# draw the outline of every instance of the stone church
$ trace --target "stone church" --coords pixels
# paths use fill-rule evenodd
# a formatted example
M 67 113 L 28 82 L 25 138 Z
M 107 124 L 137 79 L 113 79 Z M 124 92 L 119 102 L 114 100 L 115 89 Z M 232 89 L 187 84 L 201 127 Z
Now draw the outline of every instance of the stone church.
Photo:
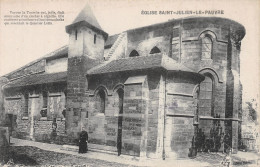
M 240 51 L 241 41 L 245 34 L 245 28 L 240 24 L 229 19 L 214 17 L 190 17 L 170 20 L 166 22 L 128 30 L 118 34 L 110 36 L 102 29 L 89 6 L 86 6 L 71 24 L 65 27 L 69 40 L 68 45 L 54 51 L 0 78 L 1 90 L 1 116 L 5 123 L 10 125 L 13 137 L 44 142 L 50 142 L 76 145 L 80 131 L 85 130 L 89 133 L 89 145 L 94 148 L 131 156 L 155 158 L 187 158 L 190 150 L 194 145 L 197 134 L 202 132 L 206 140 L 212 137 L 212 131 L 218 127 L 218 132 L 229 136 L 228 144 L 236 153 L 238 146 L 241 123 L 242 87 L 240 80 Z M 222 151 L 226 147 L 222 144 L 218 149 Z

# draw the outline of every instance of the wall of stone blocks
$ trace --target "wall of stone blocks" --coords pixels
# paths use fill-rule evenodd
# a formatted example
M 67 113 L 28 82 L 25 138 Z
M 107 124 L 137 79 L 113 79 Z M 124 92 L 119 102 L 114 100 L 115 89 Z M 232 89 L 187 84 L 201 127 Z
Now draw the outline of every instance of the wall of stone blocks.
M 47 86 L 41 85 L 41 86 L 18 88 L 14 88 L 5 92 L 6 97 L 4 102 L 5 110 L 5 114 L 9 114 L 13 115 L 13 130 L 12 135 L 15 137 L 26 139 L 40 139 L 39 135 L 44 133 L 48 138 L 52 134 L 48 132 L 52 129 L 48 126 L 50 121 L 51 123 L 54 117 L 58 120 L 64 120 L 58 127 L 59 134 L 65 134 L 65 126 L 64 117 L 61 112 L 65 109 L 65 84 L 52 84 Z M 48 99 L 47 117 L 42 117 L 40 112 L 43 108 L 43 99 L 42 92 L 43 90 L 48 92 Z M 28 117 L 24 115 L 25 109 L 25 93 L 29 93 L 28 102 Z M 38 141 L 43 141 L 42 139 Z
M 181 26 L 182 30 L 181 37 L 182 35 L 182 42 L 181 47 L 182 51 L 181 58 L 181 62 L 192 69 L 199 72 L 204 75 L 208 74 L 212 76 L 214 85 L 213 106 L 213 110 L 214 116 L 219 113 L 221 118 L 225 118 L 226 94 L 226 83 L 228 59 L 228 42 L 229 26 L 215 22 L 205 19 L 192 20 L 186 19 Z M 202 59 L 202 42 L 200 37 L 203 32 L 211 34 L 213 38 L 212 39 L 213 44 L 212 51 L 212 59 Z M 202 111 L 203 108 L 200 108 L 199 114 L 204 117 L 200 121 L 200 125 L 199 127 L 203 129 L 206 136 L 209 136 L 209 131 L 212 126 L 212 121 L 210 117 L 212 118 L 211 111 Z M 209 105 L 209 108 L 211 108 L 211 104 L 202 104 L 202 101 L 199 102 L 201 106 L 205 105 Z M 223 127 L 225 123 L 221 123 Z M 205 69 L 209 69 L 208 71 Z
M 111 75 L 102 76 L 102 79 L 97 78 L 95 76 L 88 78 L 89 84 L 89 91 L 90 97 L 89 95 L 88 116 L 88 126 L 89 138 L 89 142 L 95 144 L 100 144 L 100 145 L 117 147 L 118 120 L 119 113 L 117 89 L 118 89 L 120 84 L 124 83 L 127 78 L 120 75 L 114 75 L 112 78 Z M 105 104 L 105 113 L 101 113 L 98 101 L 98 93 L 99 89 L 103 89 L 106 93 Z
M 161 50 L 161 53 L 168 55 L 170 50 L 169 43 L 170 45 L 170 39 L 171 29 L 168 25 L 167 27 L 160 27 L 160 29 L 156 28 L 135 30 L 127 32 L 127 41 L 128 39 L 127 46 L 126 57 L 129 57 L 129 53 L 130 55 L 131 51 L 136 50 L 139 54 L 141 56 L 147 56 L 149 55 L 152 48 L 156 46 Z
M 84 26 L 85 27 L 76 27 L 68 33 L 70 33 L 68 55 L 68 70 L 67 85 L 68 83 L 67 89 L 68 93 L 67 95 L 66 126 L 67 132 L 74 138 L 78 138 L 79 133 L 82 129 L 88 125 L 87 110 L 89 102 L 88 101 L 88 83 L 90 83 L 86 78 L 85 73 L 87 70 L 99 64 L 103 61 L 104 47 L 104 38 L 101 34 L 96 32 L 89 28 Z M 94 41 L 94 36 L 96 36 L 96 44 Z M 76 30 L 77 32 L 77 38 L 76 35 Z
M 170 53 L 172 58 L 178 62 L 180 62 L 181 48 L 180 46 L 181 42 L 181 28 L 180 23 L 179 25 L 178 23 L 174 25 L 172 29 L 172 36 L 171 34 L 172 39 L 170 39 L 171 41 L 171 53 Z
M 52 125 L 53 121 L 43 120 L 35 120 L 34 125 L 34 138 L 36 141 L 47 142 L 53 142 L 55 141 L 57 137 L 53 136 L 52 132 L 53 130 Z M 57 125 L 57 129 L 56 130 L 57 136 L 65 136 L 65 120 L 60 120 L 56 121 Z
M 214 113 L 220 114 L 221 118 L 225 118 L 225 112 L 226 104 L 232 104 L 225 102 L 226 98 L 226 91 L 229 91 L 226 87 L 227 83 L 227 78 L 229 78 L 227 70 L 230 69 L 237 71 L 239 75 L 240 61 L 239 54 L 240 52 L 239 47 L 235 46 L 235 44 L 229 44 L 230 40 L 229 37 L 232 36 L 230 29 L 236 29 L 238 25 L 234 24 L 234 23 L 227 20 L 224 20 L 220 22 L 213 19 L 202 18 L 200 19 L 185 19 L 181 25 L 182 31 L 181 35 L 182 37 L 182 41 L 181 50 L 182 48 L 181 62 L 185 65 L 196 71 L 201 71 L 202 74 L 205 74 L 202 69 L 211 69 L 212 73 L 214 70 L 214 79 L 215 85 L 214 98 Z M 207 33 L 213 36 L 212 43 L 213 41 L 212 55 L 212 59 L 206 60 L 201 59 L 202 51 L 202 45 L 200 36 L 201 36 L 203 32 Z M 220 24 L 221 22 L 226 24 Z
M 237 47 L 235 43 L 235 41 L 231 40 L 232 46 L 231 44 L 232 49 L 231 51 L 232 55 L 231 62 L 231 69 L 237 71 L 239 74 L 240 72 L 240 48 Z
M 186 115 L 193 116 L 195 112 L 195 108 L 196 110 L 194 103 L 194 99 L 192 97 L 188 97 L 176 95 L 167 95 L 167 113 L 165 114 L 174 115 L 178 114 L 182 115 Z
M 213 40 L 212 59 L 201 59 L 201 54 L 202 46 L 201 39 L 197 39 L 199 40 L 187 41 L 183 41 L 181 50 L 182 48 L 181 62 L 188 67 L 196 71 L 199 71 L 203 69 L 208 68 L 213 69 L 217 74 L 220 79 L 225 78 L 226 74 L 225 71 L 227 68 L 227 44 L 222 42 L 219 42 L 215 40 Z M 195 34 L 198 35 L 194 37 L 197 37 L 201 34 Z
M 192 137 L 194 136 L 194 132 L 193 119 L 195 111 L 195 108 L 194 101 L 193 97 L 188 97 L 176 95 L 167 95 L 167 106 L 166 129 L 165 127 L 166 135 L 165 144 L 166 158 L 180 158 L 187 157 L 189 149 L 191 146 Z
M 123 110 L 122 135 L 122 153 L 125 154 L 140 156 L 140 148 L 142 132 L 142 127 L 144 126 L 142 110 L 143 105 L 142 104 L 142 85 L 130 85 L 124 87 L 124 106 Z M 89 129 L 89 142 L 91 143 L 117 147 L 118 118 L 118 107 L 115 102 L 116 92 L 114 92 L 109 96 L 106 95 L 105 114 L 101 113 L 98 109 L 98 104 L 96 100 L 96 94 L 92 97 L 89 98 L 89 123 L 88 121 Z
M 232 145 L 233 151 L 235 154 L 237 151 L 239 136 L 238 137 L 239 129 L 238 125 L 239 126 L 238 122 L 239 118 L 239 114 L 241 107 L 241 98 L 239 75 L 237 71 L 233 70 L 229 70 L 228 73 L 227 85 L 226 102 L 226 117 L 228 118 L 232 118 L 235 120 L 227 122 L 226 125 L 226 133 L 229 133 L 232 138 L 232 143 L 229 144 Z
M 147 134 L 147 130 L 148 99 L 149 94 L 148 91 L 147 86 L 143 86 L 142 84 L 133 84 L 129 85 L 125 85 L 124 89 L 125 89 L 124 111 L 123 126 L 123 135 L 122 140 L 123 148 L 122 153 L 129 154 L 127 155 L 142 156 L 146 156 Z
M 215 82 L 215 89 L 213 90 L 214 92 L 214 98 L 212 99 L 213 101 L 213 111 L 215 117 L 217 113 L 219 116 L 220 114 L 220 118 L 225 118 L 226 108 L 226 85 L 223 83 L 219 83 Z M 203 115 L 203 111 L 199 110 L 199 114 L 201 118 L 200 121 L 199 128 L 201 128 L 205 135 L 208 137 L 210 136 L 210 130 L 213 126 L 213 122 L 212 118 L 211 111 L 206 111 Z M 221 121 L 221 126 L 224 130 L 224 122 Z M 208 107 L 211 108 L 211 106 Z M 204 104 L 199 104 L 202 105 Z
M 43 120 L 36 120 L 34 124 L 34 129 L 35 133 L 34 133 L 36 137 L 39 134 L 50 134 L 52 131 L 52 125 L 53 121 Z M 65 134 L 65 120 L 59 120 L 55 122 L 57 123 L 57 128 L 56 130 L 57 134 L 57 135 L 61 135 Z
M 238 121 L 232 121 L 232 150 L 233 148 L 232 152 L 235 153 L 237 153 L 238 149 L 238 132 L 239 128 L 238 130 L 239 126 L 238 128 L 239 124 L 238 126 Z
M 234 75 L 233 75 L 231 70 L 228 70 L 227 73 L 227 79 L 226 94 L 226 112 L 225 114 L 226 118 L 232 118 L 233 114 L 233 108 L 234 92 Z
M 10 124 L 10 121 L 8 115 L 9 114 L 13 114 L 14 116 L 13 118 L 14 120 L 12 136 L 17 137 L 24 138 L 29 137 L 30 131 L 31 122 L 30 121 L 28 118 L 24 118 L 23 114 L 25 109 L 25 101 L 22 90 L 17 89 L 13 89 L 13 91 L 11 91 L 5 92 L 4 106 L 5 110 L 5 114 L 8 121 Z M 14 108 L 12 107 L 15 106 Z
M 18 96 L 14 97 L 7 97 L 4 99 L 5 109 L 5 114 L 14 114 L 16 115 L 22 111 L 23 100 L 21 96 Z
M 67 71 L 68 58 L 66 57 L 62 58 L 52 60 L 48 60 L 46 61 L 45 72 L 47 73 L 51 73 L 62 72 Z
M 96 97 L 92 97 L 94 98 L 89 98 L 89 120 L 88 125 L 89 125 L 88 129 L 89 135 L 89 141 L 90 143 L 97 144 L 106 145 L 106 135 L 107 137 L 106 130 L 108 130 L 109 128 L 107 122 L 116 124 L 117 122 L 115 119 L 114 121 L 110 119 L 109 118 L 110 117 L 106 117 L 106 111 L 105 109 L 105 113 L 100 113 L 100 112 L 97 105 L 96 104 Z M 113 135 L 115 136 L 117 135 L 112 132 L 114 131 L 110 129 L 109 135 Z M 107 99 L 109 98 L 106 98 L 106 102 L 105 107 L 107 107 Z M 108 122 L 106 119 L 106 118 L 108 118 Z M 116 146 L 115 143 L 114 146 Z
M 31 125 L 29 120 L 25 119 L 26 120 L 20 119 L 19 121 L 19 116 L 17 120 L 17 125 L 14 129 L 12 136 L 15 137 L 23 139 L 29 139 L 30 131 L 30 129 Z
M 155 72 L 148 75 L 149 98 L 148 115 L 148 119 L 147 144 L 146 153 L 147 157 L 154 158 L 160 158 L 162 157 L 163 143 L 163 132 L 164 114 L 165 94 L 165 83 L 164 79 L 160 73 L 155 73 Z
M 66 129 L 69 136 L 73 136 L 74 139 L 78 138 L 79 133 L 81 130 L 81 114 L 82 112 L 86 112 L 87 104 L 87 97 L 86 93 L 87 85 L 86 86 L 87 81 L 84 73 L 88 67 L 87 65 L 88 58 L 84 56 L 75 55 L 77 56 L 73 57 L 69 52 L 68 65 L 67 87 L 66 109 Z M 70 49 L 69 47 L 69 51 L 70 53 Z
M 166 136 L 165 143 L 166 159 L 167 159 L 188 158 L 189 148 L 191 148 L 192 140 L 194 133 L 193 118 L 187 117 L 175 117 L 167 116 L 166 119 Z
M 89 110 L 89 120 L 88 124 L 89 128 L 89 135 L 90 143 L 99 144 L 116 147 L 117 142 L 118 124 L 118 105 L 117 107 L 118 96 L 116 92 L 119 87 L 123 87 L 124 91 L 123 117 L 122 126 L 122 154 L 137 156 L 147 156 L 154 157 L 157 155 L 157 151 L 158 115 L 158 109 L 160 73 L 152 73 L 152 72 L 147 75 L 147 80 L 145 83 L 131 84 L 123 85 L 128 77 L 134 76 L 137 74 L 122 74 L 114 73 L 113 75 L 109 74 L 105 76 L 100 76 L 102 80 L 94 76 L 88 78 L 90 91 L 89 104 L 88 112 Z M 106 91 L 106 106 L 105 114 L 99 113 L 97 105 L 96 96 L 97 93 L 100 88 Z M 160 114 L 160 119 L 164 119 L 163 118 Z M 163 104 L 160 105 L 162 108 Z M 162 124 L 160 126 L 162 129 Z
M 193 124 L 197 103 L 198 102 L 194 97 L 195 90 L 198 86 L 200 80 L 195 78 L 191 79 L 191 77 L 186 74 L 174 73 L 168 75 L 166 82 L 167 82 L 166 88 L 167 92 L 166 101 L 167 110 L 166 110 L 165 139 L 165 148 L 166 158 L 183 158 L 188 156 L 189 149 L 191 146 L 192 139 L 195 133 Z

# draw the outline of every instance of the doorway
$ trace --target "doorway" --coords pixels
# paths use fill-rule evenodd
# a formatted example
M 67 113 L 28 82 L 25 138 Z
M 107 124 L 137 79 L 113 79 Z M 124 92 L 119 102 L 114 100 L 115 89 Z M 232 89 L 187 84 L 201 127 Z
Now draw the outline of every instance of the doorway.
M 117 142 L 117 146 L 118 156 L 122 155 L 121 154 L 122 142 L 122 129 L 123 113 L 123 103 L 124 93 L 123 88 L 122 90 L 121 88 L 117 90 L 118 98 L 119 98 L 118 105 L 119 112 L 118 119 L 118 131 Z

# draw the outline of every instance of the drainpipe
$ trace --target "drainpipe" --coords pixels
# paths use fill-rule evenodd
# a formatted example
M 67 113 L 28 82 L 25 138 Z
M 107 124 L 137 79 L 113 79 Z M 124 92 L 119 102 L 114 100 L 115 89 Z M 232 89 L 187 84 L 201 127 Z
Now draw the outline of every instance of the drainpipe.
M 164 87 L 165 85 L 164 90 L 165 95 L 164 100 L 164 118 L 163 133 L 163 151 L 162 156 L 164 161 L 166 157 L 165 149 L 165 145 L 166 131 L 166 106 L 167 108 L 166 103 L 166 99 L 167 95 L 166 88 L 166 83 L 167 79 L 168 71 L 166 71 L 165 76 L 165 83 Z

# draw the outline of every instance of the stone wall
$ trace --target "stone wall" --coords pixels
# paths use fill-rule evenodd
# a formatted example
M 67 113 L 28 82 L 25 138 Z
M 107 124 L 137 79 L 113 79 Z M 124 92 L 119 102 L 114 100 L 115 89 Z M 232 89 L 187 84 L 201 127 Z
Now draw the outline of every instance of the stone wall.
M 119 98 L 117 91 L 119 88 L 123 88 L 123 84 L 126 80 L 128 76 L 124 75 L 115 73 L 113 76 L 109 74 L 105 76 L 104 75 L 100 76 L 92 76 L 88 78 L 89 85 L 89 92 L 90 96 L 89 97 L 88 116 L 88 120 L 89 140 L 90 143 L 98 144 L 106 146 L 113 146 L 108 148 L 111 151 L 117 151 L 118 122 L 119 116 L 119 110 L 118 106 Z M 104 113 L 101 113 L 100 108 L 100 98 L 97 96 L 100 90 L 105 91 L 105 109 Z M 102 79 L 99 78 L 102 77 Z M 106 149 L 106 147 L 103 148 Z M 124 122 L 124 117 L 123 120 Z
M 87 88 L 86 80 L 84 72 L 87 67 L 85 67 L 87 59 L 85 56 L 80 56 L 78 57 L 69 57 L 68 62 L 68 67 L 67 88 L 67 97 L 66 106 L 67 104 L 66 113 L 66 129 L 68 133 L 71 133 L 74 138 L 78 138 L 78 133 L 80 132 L 81 128 L 80 119 L 81 121 L 81 114 L 82 112 L 86 112 L 87 104 L 87 100 L 85 97 L 85 91 Z
M 69 51 L 68 53 L 69 57 L 81 56 L 85 55 L 84 56 L 91 58 L 90 59 L 100 60 L 101 61 L 103 60 L 104 50 L 104 37 L 100 34 L 87 27 L 78 27 L 76 28 L 70 32 L 69 41 Z M 94 43 L 94 35 L 96 35 L 96 43 Z M 77 32 L 77 38 L 76 35 L 76 30 Z
M 194 135 L 195 134 L 194 129 L 193 123 L 194 111 L 195 107 L 194 104 L 194 100 L 192 97 L 188 97 L 175 95 L 167 95 L 167 105 L 168 107 L 166 121 L 166 130 L 165 128 L 166 134 L 165 145 L 166 157 L 169 158 L 183 158 L 188 156 L 189 148 L 191 148 L 191 142 Z
M 170 40 L 171 28 L 169 27 L 160 27 L 160 29 L 156 28 L 146 29 L 146 28 L 129 31 L 127 33 L 127 41 L 128 39 L 127 46 L 126 57 L 129 57 L 129 55 L 134 49 L 138 52 L 140 56 L 148 56 L 153 48 L 155 46 L 159 48 L 161 52 L 162 53 L 168 55 L 170 47 L 169 48 Z
M 166 134 L 166 141 L 163 141 L 165 94 L 165 81 L 159 72 L 152 72 L 147 73 L 131 74 L 121 74 L 117 73 L 97 76 L 88 77 L 90 92 L 88 113 L 89 137 L 90 143 L 116 147 L 118 129 L 118 117 L 117 98 L 116 91 L 118 87 L 123 86 L 124 90 L 123 126 L 122 141 L 122 154 L 126 154 L 141 157 L 146 156 L 152 158 L 161 158 L 163 151 L 163 142 L 165 142 L 166 154 L 167 158 L 172 157 L 172 153 L 176 155 L 175 157 L 187 157 L 188 153 L 194 133 L 193 119 L 196 106 L 196 101 L 193 97 L 194 90 L 200 81 L 188 74 L 180 74 L 176 73 L 168 76 L 167 81 L 167 112 L 166 127 L 166 132 L 171 132 Z M 99 112 L 99 105 L 97 97 L 99 90 L 104 90 L 106 93 L 105 114 Z M 135 77 L 140 77 L 142 74 L 146 79 L 140 83 L 127 83 L 130 81 L 136 81 Z
M 200 100 L 200 115 L 203 116 L 201 122 L 200 127 L 205 131 L 206 135 L 210 135 L 207 133 L 211 127 L 212 121 L 210 121 L 216 114 L 220 114 L 221 118 L 225 118 L 226 81 L 227 59 L 227 37 L 229 28 L 224 25 L 220 25 L 209 20 L 200 19 L 191 21 L 188 19 L 183 22 L 182 29 L 182 38 L 181 51 L 182 49 L 181 61 L 183 64 L 200 73 L 210 78 L 213 82 L 212 91 L 213 93 L 211 98 L 212 102 L 206 102 L 209 100 Z M 212 40 L 212 44 L 211 59 L 202 59 L 202 39 L 205 35 L 209 35 Z M 211 88 L 201 86 L 201 90 L 205 89 L 206 90 Z M 203 97 L 202 91 L 199 98 L 209 98 L 207 97 Z M 207 109 L 205 111 L 202 109 Z
M 124 104 L 123 125 L 122 140 L 123 150 L 123 154 L 127 154 L 131 155 L 140 156 L 140 152 L 144 151 L 146 150 L 141 149 L 141 143 L 145 145 L 142 140 L 143 135 L 147 132 L 145 127 L 146 125 L 145 114 L 145 110 L 143 104 L 145 99 L 142 98 L 143 93 L 142 92 L 142 84 L 138 83 L 140 84 L 126 85 L 125 86 Z
M 178 73 L 174 74 L 174 73 L 167 77 L 167 84 L 166 88 L 167 92 L 166 101 L 167 108 L 166 112 L 165 133 L 165 148 L 166 158 L 183 158 L 188 156 L 189 150 L 191 146 L 192 139 L 195 134 L 195 129 L 193 124 L 194 122 L 194 118 L 197 104 L 197 100 L 194 97 L 194 91 L 197 87 L 200 81 L 195 79 L 192 80 L 190 76 L 183 74 Z
M 142 156 L 156 157 L 158 154 L 158 147 L 163 145 L 157 145 L 158 135 L 157 137 L 158 129 L 158 109 L 160 73 L 152 73 L 152 72 L 147 75 L 143 74 L 136 75 L 122 74 L 117 74 L 102 76 L 102 80 L 95 77 L 98 76 L 93 76 L 89 78 L 89 83 L 90 92 L 88 113 L 89 137 L 89 142 L 106 146 L 112 146 L 116 149 L 117 145 L 118 127 L 118 123 L 120 115 L 118 108 L 118 99 L 117 90 L 122 87 L 124 91 L 123 112 L 122 117 L 122 154 L 126 154 L 134 156 Z M 105 107 L 105 113 L 100 113 L 99 109 L 98 94 L 99 90 L 103 90 L 106 92 Z M 141 81 L 137 83 L 131 81 L 136 81 L 135 77 L 142 77 Z M 160 120 L 164 119 L 161 115 L 163 111 L 160 111 Z M 160 125 L 162 129 L 162 122 Z M 109 80 L 114 82 L 108 82 Z
M 30 130 L 30 120 L 29 122 L 28 117 L 26 118 L 24 118 L 25 104 L 25 99 L 23 93 L 23 91 L 19 89 L 13 89 L 13 91 L 6 91 L 5 94 L 4 104 L 6 119 L 10 124 L 11 122 L 11 121 L 8 115 L 12 114 L 14 116 L 13 119 L 14 124 L 13 125 L 13 131 L 11 132 L 14 137 L 17 137 L 25 139 L 25 138 L 29 138 Z M 15 108 L 12 107 L 15 106 Z
M 46 63 L 45 72 L 48 73 L 53 73 L 67 71 L 67 66 L 68 60 L 67 62 L 68 58 L 67 57 L 63 57 L 65 58 L 61 58 L 52 60 L 47 60 Z
M 65 88 L 64 84 L 54 84 L 50 85 L 42 85 L 33 87 L 13 88 L 10 90 L 5 90 L 5 99 L 4 101 L 5 113 L 9 122 L 12 122 L 12 136 L 25 139 L 30 139 L 38 141 L 51 141 L 47 138 L 50 138 L 52 129 L 50 126 L 50 124 L 55 117 L 58 121 L 58 128 L 57 126 L 58 135 L 65 135 L 65 122 L 64 117 L 62 113 L 65 108 L 65 93 L 64 95 Z M 42 92 L 47 91 L 47 115 L 45 116 L 41 115 L 41 110 L 46 109 L 43 106 L 43 99 Z M 28 103 L 26 105 L 25 94 L 28 94 Z M 44 140 L 42 136 L 44 134 L 45 138 Z
M 47 142 L 54 142 L 59 144 L 64 143 L 66 143 L 66 140 L 62 140 L 62 138 L 66 138 L 65 129 L 65 121 L 66 120 L 58 119 L 57 123 L 57 127 L 56 131 L 57 135 L 52 133 L 53 131 L 53 126 L 52 128 L 53 121 L 43 120 L 35 120 L 34 125 L 34 138 L 36 141 Z
M 148 117 L 148 124 L 147 143 L 147 147 L 146 149 L 147 153 L 147 157 L 154 158 L 161 158 L 162 154 L 163 146 L 163 132 L 164 114 L 165 94 L 165 83 L 164 78 L 160 75 L 162 74 L 158 73 L 154 72 L 155 73 L 149 73 L 148 77 L 149 95 Z
M 75 139 L 79 137 L 79 134 L 82 129 L 83 128 L 88 125 L 88 121 L 87 116 L 89 100 L 88 93 L 88 82 L 86 78 L 86 72 L 91 68 L 99 64 L 103 61 L 104 51 L 104 36 L 100 33 L 88 27 L 79 25 L 78 27 L 74 27 L 69 33 L 68 63 L 67 91 L 68 91 L 67 97 L 66 124 L 66 128 L 68 135 Z
M 229 69 L 236 70 L 239 76 L 240 66 L 239 50 L 240 46 L 238 42 L 244 34 L 244 30 L 242 26 L 229 20 L 215 20 L 211 18 L 205 18 L 193 19 L 186 19 L 181 23 L 179 23 L 179 28 L 181 41 L 180 48 L 181 49 L 180 62 L 192 69 L 206 76 L 210 76 L 213 81 L 213 88 L 212 103 L 203 103 L 203 100 L 200 100 L 200 106 L 206 106 L 213 111 L 201 111 L 202 107 L 199 112 L 201 116 L 199 128 L 201 128 L 208 138 L 210 130 L 213 126 L 212 117 L 215 117 L 217 113 L 223 120 L 227 115 L 230 119 L 234 115 L 236 119 L 237 115 L 232 113 L 239 111 L 239 102 L 242 98 L 239 94 L 239 90 L 233 92 L 230 80 Z M 207 59 L 203 58 L 203 44 L 202 42 L 204 37 L 209 37 L 212 42 L 211 58 Z M 233 140 L 238 137 L 237 134 L 238 129 L 236 123 L 234 123 L 234 128 L 227 127 L 230 134 L 233 133 Z M 229 40 L 234 36 L 236 36 L 234 42 Z M 173 49 L 172 55 L 176 55 L 176 50 Z M 222 128 L 224 129 L 224 122 L 221 121 Z M 235 130 L 235 132 L 230 132 L 231 128 Z M 235 147 L 237 147 L 235 141 L 233 141 Z M 239 78 L 237 82 L 239 83 Z M 207 114 L 202 114 L 206 112 Z

